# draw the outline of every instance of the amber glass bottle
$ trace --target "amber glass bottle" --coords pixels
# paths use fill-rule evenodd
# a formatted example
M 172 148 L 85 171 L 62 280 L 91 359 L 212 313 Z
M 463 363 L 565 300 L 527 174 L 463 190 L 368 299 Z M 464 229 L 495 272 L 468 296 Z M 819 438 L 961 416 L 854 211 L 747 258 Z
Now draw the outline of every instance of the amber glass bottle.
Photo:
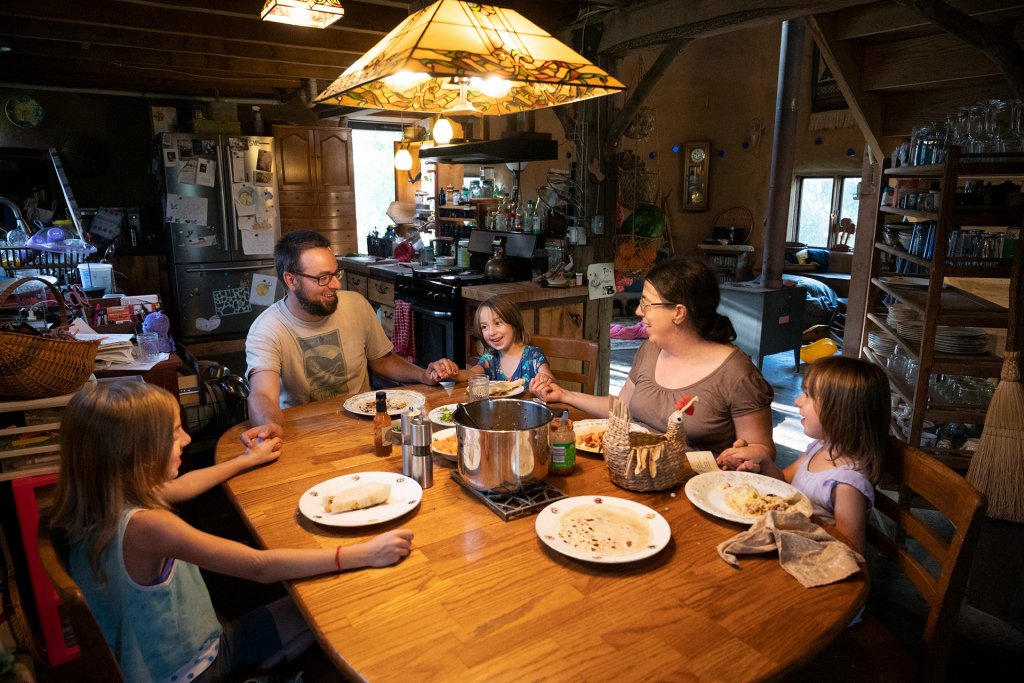
M 376 394 L 376 413 L 373 422 L 373 441 L 375 454 L 379 457 L 386 457 L 391 455 L 391 419 L 387 409 L 387 396 L 385 391 L 378 391 Z

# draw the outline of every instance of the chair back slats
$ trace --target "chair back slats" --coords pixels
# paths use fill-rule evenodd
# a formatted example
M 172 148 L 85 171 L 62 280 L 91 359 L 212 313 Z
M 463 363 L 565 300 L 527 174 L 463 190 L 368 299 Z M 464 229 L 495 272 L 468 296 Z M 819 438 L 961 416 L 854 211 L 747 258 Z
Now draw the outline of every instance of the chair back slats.
M 877 491 L 875 509 L 888 518 L 886 531 L 869 526 L 868 539 L 891 558 L 894 551 L 896 564 L 916 586 L 930 607 L 923 636 L 927 651 L 922 673 L 924 680 L 941 680 L 948 657 L 948 647 L 954 632 L 975 546 L 986 506 L 986 498 L 961 476 L 918 449 L 894 439 L 886 456 L 885 471 L 899 483 L 897 500 L 892 499 L 882 491 Z M 924 498 L 944 516 L 956 530 L 948 541 L 921 517 L 922 508 L 911 506 L 915 495 Z M 906 542 L 908 536 L 931 555 L 938 568 L 937 575 L 912 556 Z
M 80 653 L 79 661 L 67 664 L 78 669 L 78 680 L 111 683 L 124 680 L 121 670 L 80 589 L 68 572 L 59 558 L 57 550 L 49 534 L 48 519 L 41 518 L 37 528 L 37 547 L 42 564 L 63 604 L 63 611 L 72 625 Z
M 530 344 L 539 348 L 547 357 L 556 378 L 562 382 L 570 382 L 580 385 L 580 391 L 592 395 L 596 389 L 597 362 L 599 349 L 598 344 L 590 340 L 532 335 Z

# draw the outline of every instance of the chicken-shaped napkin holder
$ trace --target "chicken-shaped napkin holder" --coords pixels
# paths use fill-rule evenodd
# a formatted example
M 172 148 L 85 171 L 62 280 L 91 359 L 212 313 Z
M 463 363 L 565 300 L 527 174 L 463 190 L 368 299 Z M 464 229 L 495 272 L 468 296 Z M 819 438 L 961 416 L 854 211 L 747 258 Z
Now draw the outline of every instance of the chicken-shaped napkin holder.
M 670 415 L 665 434 L 655 434 L 630 430 L 631 419 L 628 407 L 616 397 L 612 397 L 607 430 L 603 440 L 603 448 L 610 479 L 613 483 L 622 488 L 635 491 L 655 491 L 668 489 L 683 483 L 686 474 L 685 453 L 689 450 L 683 423 L 684 413 L 691 410 L 696 398 L 684 397 L 677 405 L 677 409 Z

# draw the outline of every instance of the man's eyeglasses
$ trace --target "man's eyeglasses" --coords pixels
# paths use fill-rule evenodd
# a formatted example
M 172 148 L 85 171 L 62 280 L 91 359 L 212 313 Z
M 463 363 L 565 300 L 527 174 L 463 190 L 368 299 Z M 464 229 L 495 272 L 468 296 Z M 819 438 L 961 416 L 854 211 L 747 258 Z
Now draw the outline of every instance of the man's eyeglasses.
M 649 309 L 653 307 L 673 307 L 679 304 L 665 302 L 661 302 L 649 303 L 641 301 L 638 306 L 638 309 L 642 312 L 640 313 L 646 314 Z
M 329 285 L 332 279 L 336 278 L 340 281 L 342 271 L 339 270 L 333 273 L 323 275 L 315 276 L 292 271 L 291 274 L 314 280 L 321 287 L 325 287 Z

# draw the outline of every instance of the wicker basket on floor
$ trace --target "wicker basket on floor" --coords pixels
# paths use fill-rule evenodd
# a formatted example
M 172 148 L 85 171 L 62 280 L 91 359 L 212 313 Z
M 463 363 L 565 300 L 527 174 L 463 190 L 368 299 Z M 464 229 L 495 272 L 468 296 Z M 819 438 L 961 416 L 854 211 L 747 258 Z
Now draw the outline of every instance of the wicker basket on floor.
M 99 341 L 83 341 L 9 332 L 0 332 L 0 400 L 18 400 L 48 398 L 71 393 L 79 389 L 89 378 L 93 370 Z M 60 309 L 60 327 L 56 334 L 68 330 L 67 306 L 59 290 L 47 280 L 33 277 L 25 277 L 9 283 L 6 289 L 0 293 L 0 308 L 20 285 L 33 281 L 41 282 L 53 292 Z

